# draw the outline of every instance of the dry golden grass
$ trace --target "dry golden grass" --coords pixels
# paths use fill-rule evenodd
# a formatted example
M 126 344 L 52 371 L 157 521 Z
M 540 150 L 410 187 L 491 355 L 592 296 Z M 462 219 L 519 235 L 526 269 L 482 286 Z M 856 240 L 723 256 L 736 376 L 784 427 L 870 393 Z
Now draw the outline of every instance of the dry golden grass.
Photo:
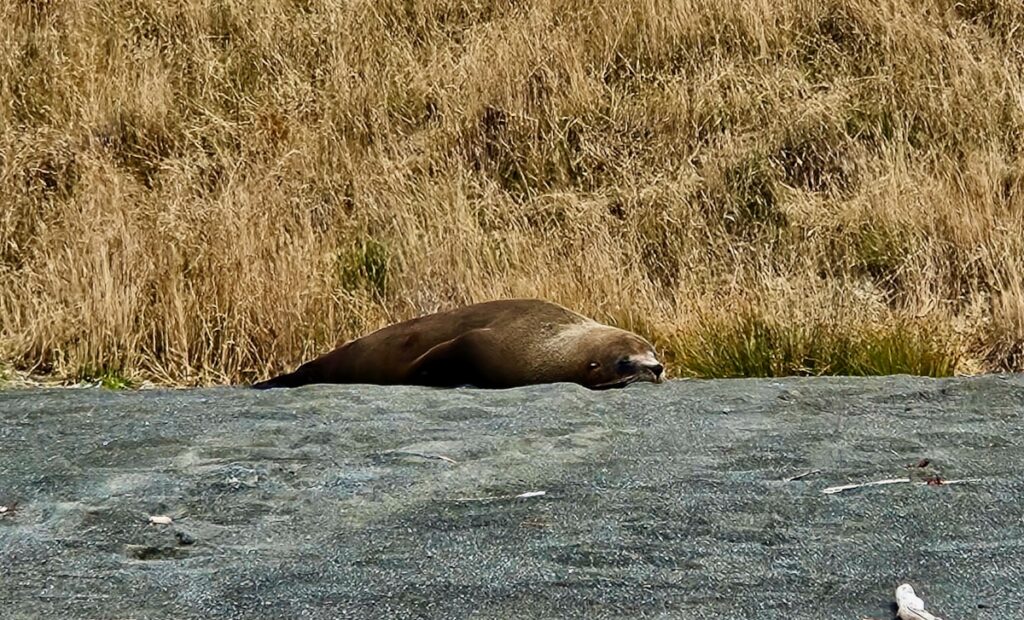
M 186 384 L 251 380 L 291 366 L 344 340 L 396 320 L 466 302 L 506 296 L 541 296 L 646 335 L 662 348 L 675 375 L 913 372 L 936 374 L 1024 369 L 1024 6 L 1017 0 L 697 0 L 673 2 L 463 0 L 323 1 L 13 0 L 0 9 L 0 356 L 7 366 L 68 378 L 110 375 Z

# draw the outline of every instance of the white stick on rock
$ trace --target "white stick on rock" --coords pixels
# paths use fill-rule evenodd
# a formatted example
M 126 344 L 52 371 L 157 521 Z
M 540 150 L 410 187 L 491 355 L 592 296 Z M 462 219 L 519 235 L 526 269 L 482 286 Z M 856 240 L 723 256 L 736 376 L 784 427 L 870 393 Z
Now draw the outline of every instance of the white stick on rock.
M 894 479 L 888 479 L 855 484 L 850 484 L 826 488 L 822 492 L 825 494 L 833 494 L 849 490 L 872 486 L 875 486 L 910 482 L 910 478 L 896 478 Z
M 942 620 L 942 619 L 926 611 L 923 600 L 917 596 L 913 588 L 908 584 L 902 584 L 896 590 L 896 600 L 898 607 L 898 612 L 897 616 L 902 620 Z

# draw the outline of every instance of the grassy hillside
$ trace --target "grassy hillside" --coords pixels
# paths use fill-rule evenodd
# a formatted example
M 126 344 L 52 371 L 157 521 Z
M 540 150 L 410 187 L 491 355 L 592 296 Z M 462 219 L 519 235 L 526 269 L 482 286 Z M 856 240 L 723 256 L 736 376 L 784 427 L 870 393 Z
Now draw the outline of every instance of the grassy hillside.
M 68 377 L 118 377 L 186 384 L 246 380 L 267 375 L 388 322 L 466 302 L 513 295 L 544 297 L 650 337 L 664 352 L 673 375 L 720 376 L 800 373 L 975 372 L 1024 368 L 1024 5 L 1017 0 L 852 0 L 538 1 L 492 0 L 318 1 L 18 0 L 0 8 L 0 356 L 7 367 Z

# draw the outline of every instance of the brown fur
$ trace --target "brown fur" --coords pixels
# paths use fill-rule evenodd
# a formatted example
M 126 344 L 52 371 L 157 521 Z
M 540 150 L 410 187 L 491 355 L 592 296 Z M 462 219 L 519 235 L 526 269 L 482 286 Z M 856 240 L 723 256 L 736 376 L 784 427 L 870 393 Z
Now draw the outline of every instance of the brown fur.
M 603 325 L 556 304 L 540 300 L 518 299 L 486 302 L 429 315 L 395 324 L 348 342 L 330 352 L 300 366 L 296 371 L 256 384 L 255 388 L 294 387 L 314 383 L 408 384 L 447 387 L 470 385 L 485 388 L 506 388 L 538 383 L 573 382 L 592 388 L 620 387 L 638 381 L 662 381 L 662 369 L 649 342 L 631 332 Z

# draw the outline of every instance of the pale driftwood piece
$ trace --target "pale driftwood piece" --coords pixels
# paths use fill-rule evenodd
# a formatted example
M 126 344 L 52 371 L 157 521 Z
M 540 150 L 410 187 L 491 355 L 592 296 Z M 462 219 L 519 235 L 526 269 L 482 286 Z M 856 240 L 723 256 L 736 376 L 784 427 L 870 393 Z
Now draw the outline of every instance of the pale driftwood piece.
M 945 480 L 939 480 L 935 482 L 921 481 L 914 481 L 908 477 L 873 481 L 865 483 L 851 484 L 826 488 L 822 492 L 826 494 L 833 494 L 845 491 L 864 487 L 885 485 L 901 483 L 911 483 L 921 486 L 943 486 L 976 482 L 981 482 L 980 478 L 967 479 Z
M 898 610 L 897 616 L 902 620 L 942 620 L 942 619 L 926 611 L 923 600 L 917 596 L 913 588 L 908 584 L 903 584 L 896 588 L 896 599 Z
M 163 515 L 155 515 L 149 517 L 149 521 L 153 524 L 164 525 L 169 525 L 173 523 L 173 519 L 171 517 Z
M 517 499 L 522 499 L 542 496 L 546 495 L 546 491 L 535 491 L 531 492 L 525 492 L 514 497 Z
M 860 483 L 837 486 L 827 488 L 822 491 L 825 494 L 833 494 L 864 487 L 903 483 L 907 483 L 912 482 L 908 476 L 907 478 L 898 478 L 874 481 L 864 483 Z
M 526 492 L 516 495 L 491 496 L 472 498 L 457 498 L 453 501 L 464 502 L 473 502 L 499 500 L 516 499 L 525 499 L 542 496 L 546 495 L 546 491 L 532 491 L 530 492 Z

